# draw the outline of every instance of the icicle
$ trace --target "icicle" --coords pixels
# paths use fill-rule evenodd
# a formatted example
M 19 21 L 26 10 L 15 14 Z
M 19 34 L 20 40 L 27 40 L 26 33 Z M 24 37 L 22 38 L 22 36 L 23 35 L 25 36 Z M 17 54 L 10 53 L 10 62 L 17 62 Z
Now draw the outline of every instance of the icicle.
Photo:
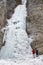
M 22 4 L 25 5 L 26 5 L 27 0 L 22 0 Z

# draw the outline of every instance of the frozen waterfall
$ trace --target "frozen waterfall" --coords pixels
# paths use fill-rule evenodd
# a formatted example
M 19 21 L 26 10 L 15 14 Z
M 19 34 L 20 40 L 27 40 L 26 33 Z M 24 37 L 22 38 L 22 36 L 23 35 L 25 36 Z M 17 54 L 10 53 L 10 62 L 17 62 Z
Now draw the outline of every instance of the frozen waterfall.
M 22 0 L 22 4 L 25 5 L 26 5 L 27 1 L 28 0 Z
M 16 60 L 25 59 L 31 55 L 31 48 L 29 44 L 32 42 L 31 36 L 29 39 L 26 32 L 26 19 L 27 13 L 26 8 L 25 4 L 26 6 L 26 0 L 22 0 L 22 5 L 19 5 L 15 8 L 14 13 L 11 18 L 6 21 L 8 22 L 6 26 L 6 27 L 2 29 L 4 33 L 3 42 L 5 41 L 5 43 L 6 41 L 5 46 L 3 46 L 0 52 L 0 55 L 1 59 L 12 59 Z M 4 30 L 5 30 L 5 31 L 4 32 Z

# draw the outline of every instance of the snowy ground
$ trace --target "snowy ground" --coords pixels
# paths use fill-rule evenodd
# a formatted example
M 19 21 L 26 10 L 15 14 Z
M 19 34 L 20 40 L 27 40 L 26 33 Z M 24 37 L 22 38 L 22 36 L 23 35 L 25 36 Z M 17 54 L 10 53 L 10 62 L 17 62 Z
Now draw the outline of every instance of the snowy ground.
M 40 57 L 36 58 L 31 58 L 24 60 L 20 61 L 22 62 L 18 61 L 17 62 L 17 63 L 11 60 L 0 60 L 0 65 L 43 65 L 43 60 L 41 59 L 40 58 Z

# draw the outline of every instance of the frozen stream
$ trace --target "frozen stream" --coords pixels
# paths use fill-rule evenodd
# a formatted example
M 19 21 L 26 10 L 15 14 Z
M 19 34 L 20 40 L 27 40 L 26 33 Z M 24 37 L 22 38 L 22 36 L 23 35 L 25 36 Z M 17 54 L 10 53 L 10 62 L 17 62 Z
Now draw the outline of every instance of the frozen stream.
M 7 20 L 7 24 L 5 28 L 3 28 L 4 35 L 3 39 L 3 43 L 5 40 L 5 46 L 3 46 L 0 52 L 0 55 L 1 59 L 14 59 L 16 62 L 16 60 L 20 60 L 28 58 L 32 56 L 31 51 L 30 43 L 32 42 L 31 36 L 29 39 L 26 32 L 26 18 L 27 14 L 26 7 L 26 0 L 22 0 L 22 5 L 19 5 L 15 8 L 14 13 L 11 18 Z M 4 30 L 5 30 L 5 31 L 4 32 Z

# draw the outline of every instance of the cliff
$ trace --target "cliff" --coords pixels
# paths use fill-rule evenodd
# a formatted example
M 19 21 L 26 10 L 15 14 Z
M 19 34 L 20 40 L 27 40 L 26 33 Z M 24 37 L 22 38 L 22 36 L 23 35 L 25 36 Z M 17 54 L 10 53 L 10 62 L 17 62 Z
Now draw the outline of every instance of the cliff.
M 28 1 L 27 12 L 28 16 L 27 17 L 27 32 L 29 36 L 31 35 L 34 40 L 31 45 L 33 49 L 34 48 L 38 48 L 39 52 L 39 54 L 42 54 L 43 52 L 43 1 L 41 0 L 30 0 Z
M 5 2 L 7 1 L 3 0 L 5 1 L 1 0 L 0 3 L 0 49 L 2 45 L 3 47 L 3 41 L 2 43 L 3 39 L 3 33 L 1 32 L 1 28 L 3 28 L 5 26 L 6 22 L 6 3 Z

